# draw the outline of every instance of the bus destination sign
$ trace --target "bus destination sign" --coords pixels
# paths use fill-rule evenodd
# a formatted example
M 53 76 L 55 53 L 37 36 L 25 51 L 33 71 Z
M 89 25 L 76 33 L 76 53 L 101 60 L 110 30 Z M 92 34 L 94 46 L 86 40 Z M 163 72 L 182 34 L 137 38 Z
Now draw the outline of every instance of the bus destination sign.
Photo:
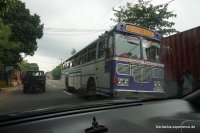
M 136 26 L 135 26 L 128 24 L 126 26 L 126 31 L 133 33 L 134 33 L 142 35 L 149 37 L 152 37 L 150 38 L 154 37 L 155 37 L 155 36 L 154 32 L 151 31 L 147 29 Z

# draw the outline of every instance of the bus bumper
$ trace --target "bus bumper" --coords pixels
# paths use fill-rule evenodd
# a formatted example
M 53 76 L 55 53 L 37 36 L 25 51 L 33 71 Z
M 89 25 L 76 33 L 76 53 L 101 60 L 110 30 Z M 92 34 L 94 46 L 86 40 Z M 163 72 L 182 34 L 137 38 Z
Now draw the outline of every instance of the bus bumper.
M 152 91 L 134 91 L 130 90 L 132 91 L 128 90 L 114 90 L 114 97 L 118 97 L 133 98 L 164 98 L 165 96 L 165 92 L 163 91 L 158 92 Z

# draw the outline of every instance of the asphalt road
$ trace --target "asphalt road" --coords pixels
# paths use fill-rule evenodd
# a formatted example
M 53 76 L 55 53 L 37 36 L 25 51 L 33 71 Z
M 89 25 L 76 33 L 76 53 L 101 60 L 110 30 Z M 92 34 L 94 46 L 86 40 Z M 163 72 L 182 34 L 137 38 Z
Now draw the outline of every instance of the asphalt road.
M 0 92 L 0 115 L 1 115 L 13 112 L 18 112 L 26 110 L 30 110 L 42 108 L 55 106 L 62 105 L 70 105 L 79 104 L 87 101 L 88 100 L 81 97 L 71 93 L 65 91 L 65 87 L 59 82 L 61 81 L 51 80 L 47 80 L 46 85 L 46 91 L 45 93 L 41 93 L 37 91 L 36 91 L 29 93 L 23 93 L 23 86 L 14 87 L 6 88 Z

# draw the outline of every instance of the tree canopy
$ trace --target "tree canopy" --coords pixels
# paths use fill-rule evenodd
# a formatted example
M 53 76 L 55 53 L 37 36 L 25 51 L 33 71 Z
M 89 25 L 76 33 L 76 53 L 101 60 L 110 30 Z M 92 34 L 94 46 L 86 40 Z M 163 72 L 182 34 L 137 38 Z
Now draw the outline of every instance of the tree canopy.
M 41 22 L 40 18 L 37 14 L 31 15 L 29 9 L 26 9 L 25 3 L 22 2 L 18 0 L 16 0 L 15 5 L 15 7 L 10 9 L 9 11 L 4 14 L 3 19 L 4 23 L 10 25 L 10 27 L 12 31 L 10 38 L 11 41 L 18 42 L 19 44 L 20 49 L 19 50 L 20 53 L 24 53 L 26 55 L 30 55 L 32 56 L 37 49 L 37 44 L 36 40 L 41 38 L 43 35 L 43 24 L 41 24 Z
M 39 70 L 39 67 L 37 63 L 30 63 L 26 60 L 22 60 L 19 64 L 19 66 L 23 73 L 24 72 L 30 70 Z
M 4 24 L 2 17 L 5 13 L 9 11 L 9 9 L 13 8 L 15 4 L 15 0 L 0 0 L 0 69 L 4 68 L 5 65 L 9 65 L 13 62 L 15 62 L 20 58 L 20 54 L 18 52 L 19 47 L 16 42 L 15 44 L 14 42 L 9 40 L 10 37 L 12 33 L 10 26 L 11 25 L 8 25 Z
M 14 7 L 15 5 L 15 0 L 0 0 L 0 16 L 5 15 L 3 14 L 9 10 L 9 9 Z
M 61 65 L 57 65 L 59 66 L 55 66 L 57 67 L 55 68 L 51 71 L 52 73 L 53 78 L 57 80 L 61 78 Z
M 32 71 L 33 70 L 39 70 L 39 67 L 37 63 L 30 63 Z
M 33 55 L 34 53 L 37 49 L 37 42 L 36 40 L 41 38 L 43 35 L 43 24 L 41 24 L 40 18 L 37 14 L 31 15 L 29 9 L 26 8 L 25 3 L 24 3 L 19 0 L 0 0 L 0 65 L 1 69 L 4 68 L 9 65 L 15 65 L 21 61 L 23 60 L 22 54 L 27 55 Z
M 2 66 L 15 65 L 14 61 L 15 62 L 18 62 L 21 58 L 21 56 L 19 52 L 19 47 L 21 46 L 17 45 L 19 44 L 12 41 L 9 40 L 9 36 L 10 37 L 12 32 L 9 26 L 4 24 L 2 19 L 0 17 L 0 64 L 1 62 Z
M 169 3 L 162 4 L 156 5 L 151 4 L 151 1 L 138 0 L 137 4 L 129 3 L 126 4 L 126 6 L 120 6 L 120 11 L 113 14 L 118 18 L 121 17 L 121 19 L 123 22 L 132 23 L 136 25 L 152 29 L 163 35 L 168 35 L 172 33 L 176 33 L 178 31 L 172 27 L 176 24 L 168 19 L 177 17 L 176 16 L 176 14 L 172 11 L 168 11 L 168 9 Z
M 76 53 L 76 49 L 73 48 L 71 52 L 71 55 L 74 55 Z

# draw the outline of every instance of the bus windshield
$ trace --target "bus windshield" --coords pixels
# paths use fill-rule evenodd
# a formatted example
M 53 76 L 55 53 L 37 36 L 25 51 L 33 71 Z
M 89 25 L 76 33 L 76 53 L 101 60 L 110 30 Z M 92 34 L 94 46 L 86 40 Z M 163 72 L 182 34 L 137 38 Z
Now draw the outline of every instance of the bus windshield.
M 160 62 L 160 45 L 159 43 L 147 40 L 143 39 L 145 40 L 142 40 L 143 55 L 144 60 L 156 62 Z
M 141 57 L 140 46 L 140 42 L 139 38 L 130 36 L 128 35 L 117 34 L 115 35 L 116 49 L 115 47 L 116 52 L 116 56 L 121 57 L 131 58 L 140 59 Z

